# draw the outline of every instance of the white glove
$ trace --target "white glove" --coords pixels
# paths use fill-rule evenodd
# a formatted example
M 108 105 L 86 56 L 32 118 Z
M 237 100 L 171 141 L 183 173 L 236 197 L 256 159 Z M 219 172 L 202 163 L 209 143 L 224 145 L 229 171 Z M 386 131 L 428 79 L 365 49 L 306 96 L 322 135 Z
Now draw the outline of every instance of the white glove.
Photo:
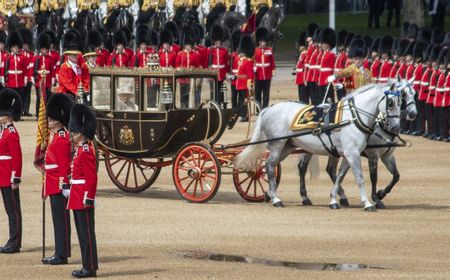
M 330 83 L 334 82 L 336 79 L 337 78 L 333 75 L 332 75 L 327 78 L 327 82 Z
M 70 194 L 70 189 L 63 189 L 62 191 L 62 195 L 66 198 L 68 198 Z
M 339 83 L 334 86 L 338 89 L 343 89 L 344 88 L 343 84 Z

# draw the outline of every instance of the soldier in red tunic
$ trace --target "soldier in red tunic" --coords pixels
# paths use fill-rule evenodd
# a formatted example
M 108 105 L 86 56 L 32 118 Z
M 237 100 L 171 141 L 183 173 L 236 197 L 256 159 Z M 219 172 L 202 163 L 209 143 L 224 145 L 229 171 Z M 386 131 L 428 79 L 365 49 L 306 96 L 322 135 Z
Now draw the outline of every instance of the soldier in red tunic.
M 159 37 L 160 46 L 159 55 L 159 59 L 160 67 L 162 68 L 166 68 L 170 67 L 175 68 L 175 62 L 177 54 L 170 50 L 173 42 L 173 36 L 169 29 L 165 29 L 160 32 Z
M 314 80 L 315 61 L 316 61 L 318 54 L 318 48 L 314 39 L 314 35 L 319 28 L 319 26 L 315 23 L 311 23 L 307 26 L 307 30 L 306 41 L 308 46 L 307 48 L 307 52 L 305 60 L 305 86 L 306 86 L 309 98 L 310 98 L 317 93 L 317 84 Z
M 434 139 L 437 137 L 435 133 L 436 123 L 435 125 L 436 120 L 436 116 L 435 112 L 434 101 L 436 92 L 436 88 L 440 72 L 438 61 L 439 55 L 442 49 L 441 45 L 434 45 L 431 51 L 431 63 L 433 70 L 431 74 L 429 85 L 429 92 L 426 100 L 427 116 L 427 132 L 425 136 L 430 139 Z
M 96 58 L 95 63 L 96 66 L 103 67 L 107 65 L 109 54 L 108 50 L 103 47 L 103 40 L 102 36 L 103 36 L 99 31 L 95 30 L 90 30 L 87 35 L 86 44 L 86 46 L 90 46 L 94 47 L 97 54 Z
M 59 42 L 55 35 L 52 31 L 45 31 L 47 32 L 43 32 L 52 38 L 51 41 L 52 42 L 51 47 L 49 50 L 49 55 L 53 58 L 55 65 L 55 80 L 53 86 L 55 86 L 58 80 L 58 74 L 60 67 L 60 61 L 61 59 L 59 51 L 58 52 L 55 48 L 56 46 L 59 50 Z
M 27 73 L 25 79 L 24 95 L 25 99 L 23 100 L 23 104 L 24 116 L 31 116 L 30 111 L 29 113 L 31 98 L 31 91 L 32 83 L 31 79 L 32 75 L 32 69 L 30 63 L 34 57 L 34 53 L 29 49 L 33 43 L 33 34 L 28 28 L 24 28 L 19 31 L 21 35 L 23 40 L 23 44 L 21 52 L 26 59 L 28 63 L 27 68 Z
M 449 127 L 450 129 L 450 56 L 448 53 L 447 55 L 447 67 L 446 71 L 447 71 L 445 86 L 445 94 L 443 102 L 444 106 L 444 110 L 443 131 L 444 133 L 443 138 L 446 142 L 450 142 Z
M 224 101 L 223 93 L 221 89 L 225 80 L 229 65 L 229 57 L 227 48 L 222 47 L 222 43 L 224 39 L 224 33 L 222 27 L 218 25 L 214 25 L 211 29 L 211 39 L 213 46 L 209 47 L 207 52 L 208 60 L 208 64 L 209 68 L 216 70 L 218 73 L 218 92 L 216 100 L 220 102 Z
M 269 40 L 269 31 L 264 27 L 259 27 L 256 31 L 256 41 L 258 46 L 255 50 L 254 65 L 255 69 L 255 99 L 260 102 L 263 108 L 268 107 L 270 98 L 270 90 L 271 82 L 272 78 L 275 73 L 275 66 L 273 49 L 271 47 L 267 47 L 267 43 Z
M 334 67 L 334 73 L 336 74 L 347 67 L 346 62 L 347 64 L 348 56 L 346 51 L 345 51 L 347 46 L 346 42 L 349 35 L 353 37 L 354 36 L 344 30 L 343 30 L 338 33 L 337 40 L 337 46 L 338 54 L 336 58 L 335 66 Z M 335 81 L 335 87 L 336 91 L 337 99 L 340 100 L 346 95 L 344 84 L 345 83 L 345 79 L 340 79 Z M 348 44 L 350 43 L 349 41 Z
M 94 203 L 96 196 L 97 184 L 96 159 L 95 150 L 92 141 L 95 135 L 96 127 L 96 120 L 95 113 L 87 106 L 83 104 L 77 104 L 73 107 L 70 118 L 69 127 L 72 140 L 75 146 L 75 151 L 72 162 L 71 171 L 70 190 L 67 209 L 73 210 L 74 218 L 81 251 L 82 261 L 82 269 L 73 271 L 72 276 L 76 278 L 80 278 L 95 277 L 98 269 L 98 263 L 96 239 L 95 230 Z
M 380 41 L 379 52 L 381 56 L 380 62 L 381 62 L 380 66 L 379 71 L 378 83 L 387 83 L 390 77 L 390 73 L 392 69 L 393 65 L 393 61 L 391 57 L 392 53 L 391 54 L 393 43 L 394 45 L 394 41 L 393 37 L 389 36 L 384 36 Z
M 381 62 L 379 58 L 379 49 L 381 40 L 380 36 L 373 41 L 373 42 L 370 48 L 370 58 L 369 65 L 367 65 L 368 70 L 369 69 L 372 74 L 372 78 L 373 82 L 377 83 L 379 78 Z
M 5 77 L 6 87 L 13 89 L 18 93 L 22 101 L 26 100 L 25 91 L 25 86 L 27 82 L 28 72 L 28 66 L 29 62 L 27 58 L 22 53 L 20 49 L 22 48 L 23 42 L 21 35 L 17 32 L 13 32 L 8 36 L 7 43 L 10 53 L 7 57 L 5 63 Z
M 241 121 L 248 121 L 247 111 L 245 99 L 253 87 L 254 72 L 253 68 L 254 68 L 253 62 L 251 58 L 255 52 L 255 45 L 253 39 L 250 35 L 243 35 L 240 41 L 238 49 L 238 53 L 239 59 L 237 75 L 236 88 L 238 95 L 238 114 L 241 118 Z
M 39 110 L 41 94 L 41 89 L 43 85 L 45 89 L 45 95 L 44 99 L 46 103 L 50 99 L 51 95 L 51 88 L 54 83 L 56 66 L 54 59 L 49 53 L 52 44 L 50 36 L 46 33 L 43 33 L 38 36 L 37 45 L 38 53 L 35 55 L 30 63 L 30 68 L 32 69 L 32 73 L 31 82 L 35 85 L 36 97 L 36 115 L 38 114 Z M 46 74 L 45 82 L 44 80 L 43 82 L 40 72 L 45 70 Z
M 131 64 L 132 66 L 132 57 L 129 56 L 125 50 L 125 48 L 128 44 L 128 42 L 127 35 L 122 31 L 120 31 L 116 33 L 115 32 L 113 40 L 115 48 L 113 52 L 110 55 L 108 61 L 108 66 L 124 67 L 130 67 Z
M 298 88 L 298 95 L 299 101 L 309 105 L 309 98 L 307 90 L 305 84 L 306 83 L 305 76 L 305 65 L 307 52 L 306 41 L 306 32 L 301 32 L 297 42 L 298 51 L 299 55 L 296 66 L 294 74 L 296 77 L 296 84 Z
M 434 127 L 433 129 L 435 137 L 431 138 L 434 140 L 442 141 L 447 139 L 448 135 L 448 129 L 447 125 L 444 126 L 444 116 L 445 114 L 444 109 L 446 109 L 444 103 L 444 97 L 446 93 L 446 87 L 445 89 L 446 80 L 447 72 L 446 74 L 448 48 L 443 48 L 440 53 L 438 58 L 439 76 L 437 81 L 433 103 L 435 110 L 435 116 Z M 446 129 L 447 131 L 443 131 Z
M 170 47 L 170 51 L 175 52 L 173 53 L 178 54 L 181 50 L 181 46 L 177 44 L 178 40 L 178 35 L 179 33 L 178 28 L 175 22 L 171 21 L 170 21 L 165 24 L 164 29 L 166 29 L 170 31 L 172 33 L 173 41 Z
M 427 107 L 426 102 L 429 92 L 429 84 L 431 79 L 431 75 L 433 71 L 431 64 L 431 52 L 433 45 L 428 45 L 426 52 L 423 56 L 424 58 L 423 68 L 424 67 L 423 73 L 420 82 L 420 89 L 418 92 L 418 102 L 417 100 L 418 117 L 417 122 L 418 120 L 417 129 L 419 135 L 426 135 L 427 130 L 426 125 L 428 121 L 427 111 L 428 111 Z
M 239 61 L 239 57 L 237 51 L 242 34 L 238 29 L 231 34 L 231 46 L 230 67 L 229 65 L 230 72 L 231 73 L 227 74 L 227 78 L 230 82 L 231 86 L 231 98 L 232 106 L 236 111 L 238 108 L 238 93 L 236 88 L 237 76 Z
M 58 265 L 67 264 L 68 259 L 71 255 L 71 239 L 70 212 L 67 208 L 67 198 L 69 194 L 70 184 L 69 178 L 71 171 L 71 152 L 72 148 L 69 134 L 67 130 L 71 110 L 74 104 L 73 100 L 65 94 L 54 94 L 47 103 L 47 112 L 48 126 L 51 131 L 50 142 L 46 150 L 44 170 L 45 178 L 44 182 L 43 197 L 45 198 L 49 197 L 50 201 L 54 231 L 55 247 L 55 252 L 53 256 L 45 258 L 41 261 L 45 264 Z
M 0 30 L 0 90 L 4 88 L 5 84 L 5 78 L 4 80 L 5 71 L 4 73 L 5 62 L 7 58 L 7 52 L 5 51 L 5 47 L 7 36 L 7 35 L 4 30 Z
M 8 216 L 9 228 L 9 239 L 4 247 L 0 247 L 0 253 L 10 254 L 20 252 L 22 237 L 22 221 L 19 188 L 21 182 L 22 162 L 22 153 L 19 135 L 12 121 L 18 121 L 22 114 L 22 103 L 18 94 L 13 89 L 4 89 L 0 91 L 0 187 L 6 212 Z
M 328 86 L 329 84 L 327 80 L 328 77 L 334 74 L 334 67 L 336 59 L 336 55 L 331 51 L 336 45 L 336 35 L 335 31 L 331 28 L 324 28 L 321 33 L 321 36 L 319 40 L 323 53 L 319 65 L 319 76 L 318 85 L 320 94 L 316 94 L 312 100 L 312 104 L 317 105 L 323 102 L 324 98 L 329 98 L 334 99 L 333 95 L 334 91 L 332 85 Z M 327 97 L 324 96 L 327 95 Z

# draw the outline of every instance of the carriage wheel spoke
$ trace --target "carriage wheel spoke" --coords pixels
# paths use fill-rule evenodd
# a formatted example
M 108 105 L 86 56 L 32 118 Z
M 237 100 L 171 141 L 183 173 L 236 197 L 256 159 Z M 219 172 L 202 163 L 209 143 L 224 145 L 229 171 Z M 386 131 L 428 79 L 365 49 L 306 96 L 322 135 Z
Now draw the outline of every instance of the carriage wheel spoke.
M 246 177 L 245 179 L 239 182 L 239 185 L 241 185 L 241 187 L 243 183 L 252 178 L 250 177 Z
M 196 179 L 192 179 L 185 189 L 184 190 L 186 193 L 187 191 L 195 180 Z
M 201 178 L 197 181 L 199 181 L 201 193 L 204 194 L 205 192 L 204 193 L 203 183 L 203 179 Z
M 111 159 L 110 162 L 110 167 L 111 167 L 118 163 L 119 161 L 120 163 L 120 159 L 117 159 L 117 160 L 111 163 Z
M 211 188 L 207 181 L 204 179 L 202 179 L 204 182 L 206 188 L 210 191 L 211 191 Z
M 146 182 L 148 181 L 148 179 L 146 175 L 145 174 L 144 170 L 141 168 L 139 168 L 140 171 Z
M 198 180 L 195 180 L 195 183 L 193 195 L 195 198 L 197 196 L 196 193 L 197 192 Z
M 130 173 L 131 163 L 132 162 L 128 162 L 128 166 L 127 171 L 125 182 L 125 186 L 128 186 L 128 181 Z
M 260 181 L 259 179 L 258 182 L 258 183 L 263 194 L 264 192 L 265 194 L 265 190 L 263 186 Z
M 124 168 L 127 163 L 127 161 L 125 161 L 121 168 L 115 177 L 117 179 L 118 179 Z
M 183 161 L 179 163 L 181 164 L 186 163 L 192 167 L 193 168 L 195 168 L 195 165 L 192 165 L 190 160 L 183 156 L 181 157 L 183 160 Z
M 136 169 L 134 162 L 133 164 L 133 170 L 135 183 L 135 187 L 138 188 L 138 183 Z
M 213 176 L 209 174 L 204 174 L 204 177 L 207 177 L 214 180 L 216 179 L 216 176 Z
M 187 176 L 179 179 L 180 182 L 185 180 L 191 177 Z
M 247 195 L 251 187 L 253 181 L 254 181 L 253 177 L 247 186 L 245 193 Z
M 263 179 L 266 183 L 270 183 L 269 182 L 266 178 L 262 177 L 259 178 Z

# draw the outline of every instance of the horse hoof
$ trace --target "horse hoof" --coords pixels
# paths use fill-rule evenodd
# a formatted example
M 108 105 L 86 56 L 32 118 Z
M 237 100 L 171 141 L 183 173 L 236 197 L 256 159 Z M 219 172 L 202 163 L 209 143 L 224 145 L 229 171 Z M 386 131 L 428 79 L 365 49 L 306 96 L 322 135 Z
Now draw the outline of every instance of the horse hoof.
M 283 205 L 282 201 L 280 201 L 273 204 L 273 206 L 277 208 L 284 208 L 284 203 Z
M 340 199 L 339 204 L 344 207 L 349 207 L 350 205 L 348 199 Z
M 267 204 L 268 201 L 269 203 L 271 199 L 267 192 L 265 192 L 264 195 L 264 200 Z
M 305 206 L 313 206 L 313 204 L 311 200 L 310 199 L 306 199 L 302 201 L 302 205 Z
M 365 206 L 364 211 L 369 212 L 376 212 L 376 208 L 373 206 L 368 206 L 370 207 L 366 207 Z
M 386 196 L 386 192 L 383 190 L 379 190 L 376 194 L 378 199 L 381 200 Z
M 386 209 L 386 208 L 383 202 L 381 201 L 377 201 L 375 205 L 376 209 Z
M 340 209 L 340 208 L 339 204 L 335 203 L 329 205 L 330 209 Z

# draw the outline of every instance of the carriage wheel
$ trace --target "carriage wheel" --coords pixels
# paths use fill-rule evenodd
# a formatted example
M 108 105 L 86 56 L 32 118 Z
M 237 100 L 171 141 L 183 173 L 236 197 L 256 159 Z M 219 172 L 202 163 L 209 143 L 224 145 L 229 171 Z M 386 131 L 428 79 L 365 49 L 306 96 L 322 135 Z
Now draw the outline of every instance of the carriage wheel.
M 217 158 L 213 152 L 206 146 L 202 144 L 196 143 L 194 144 L 186 144 L 176 155 L 173 166 L 173 177 L 174 183 L 179 194 L 187 201 L 197 203 L 205 203 L 214 197 L 218 190 L 221 180 L 221 167 Z
M 252 202 L 263 202 L 265 193 L 269 188 L 269 184 L 268 177 L 266 171 L 266 161 L 264 160 L 257 168 L 256 172 L 241 172 L 241 173 L 237 170 L 234 171 L 233 176 L 233 181 L 235 188 L 239 195 L 247 201 Z M 281 177 L 281 166 L 282 165 L 278 164 L 275 169 L 276 181 L 277 186 L 279 185 Z
M 124 192 L 138 193 L 145 190 L 151 186 L 157 178 L 161 170 L 161 167 L 155 165 L 154 163 L 147 160 L 137 159 L 131 159 L 115 156 L 109 153 L 105 153 L 105 165 L 109 176 L 115 185 Z M 158 159 L 158 161 L 162 161 L 162 159 Z

